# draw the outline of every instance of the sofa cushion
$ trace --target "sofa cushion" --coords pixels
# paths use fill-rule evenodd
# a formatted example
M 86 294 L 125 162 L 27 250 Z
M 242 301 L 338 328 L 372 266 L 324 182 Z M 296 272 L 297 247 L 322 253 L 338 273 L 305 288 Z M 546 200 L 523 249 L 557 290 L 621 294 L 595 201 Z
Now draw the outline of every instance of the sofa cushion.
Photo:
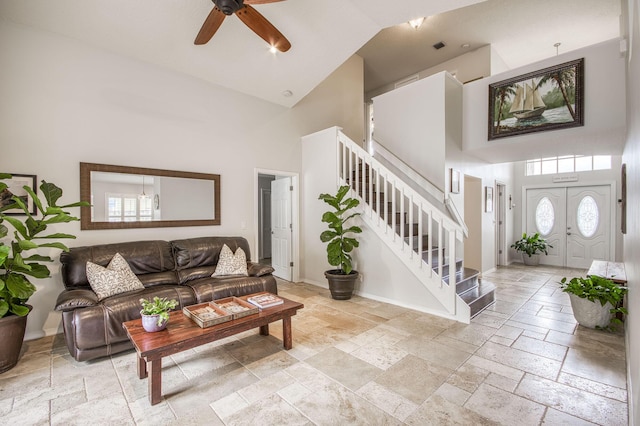
M 216 270 L 212 275 L 213 277 L 222 276 L 231 276 L 235 275 L 244 276 L 248 276 L 247 267 L 247 262 L 245 253 L 242 248 L 238 248 L 234 254 L 228 246 L 224 244 L 220 253 L 219 261 L 216 266 Z
M 90 288 L 86 275 L 86 263 L 89 261 L 98 265 L 106 267 L 116 253 L 120 253 L 127 261 L 132 271 L 141 281 L 147 287 L 155 285 L 172 284 L 178 284 L 175 272 L 175 263 L 170 243 L 165 241 L 153 240 L 151 241 L 140 241 L 80 247 L 72 247 L 69 252 L 62 252 L 60 256 L 63 283 L 66 289 L 83 288 Z
M 220 253 L 224 244 L 230 248 L 232 252 L 236 252 L 238 248 L 242 248 L 248 261 L 251 259 L 249 245 L 246 239 L 242 237 L 201 237 L 179 240 L 175 240 L 171 242 L 173 246 L 176 263 L 176 269 L 178 276 L 179 282 L 183 284 L 196 279 L 210 277 L 213 273 L 218 262 Z
M 276 281 L 272 275 L 260 277 L 233 276 L 217 277 L 209 277 L 191 281 L 186 285 L 192 288 L 197 299 L 197 303 L 203 303 L 222 298 L 233 296 L 242 296 L 255 293 L 266 292 L 277 294 L 277 290 Z
M 87 278 L 99 301 L 107 297 L 134 290 L 140 290 L 145 288 L 141 282 L 131 270 L 126 260 L 117 252 L 106 268 L 88 261 L 86 267 Z

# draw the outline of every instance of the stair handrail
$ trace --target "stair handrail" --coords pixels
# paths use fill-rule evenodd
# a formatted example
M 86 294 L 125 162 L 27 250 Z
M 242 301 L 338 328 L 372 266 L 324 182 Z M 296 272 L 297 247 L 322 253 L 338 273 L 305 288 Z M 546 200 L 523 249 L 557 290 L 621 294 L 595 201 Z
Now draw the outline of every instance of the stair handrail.
M 440 201 L 445 201 L 445 196 L 444 192 L 431 183 L 428 179 L 390 151 L 381 143 L 372 138 L 371 141 L 371 145 L 374 152 L 380 153 L 383 158 L 411 179 L 429 194 Z

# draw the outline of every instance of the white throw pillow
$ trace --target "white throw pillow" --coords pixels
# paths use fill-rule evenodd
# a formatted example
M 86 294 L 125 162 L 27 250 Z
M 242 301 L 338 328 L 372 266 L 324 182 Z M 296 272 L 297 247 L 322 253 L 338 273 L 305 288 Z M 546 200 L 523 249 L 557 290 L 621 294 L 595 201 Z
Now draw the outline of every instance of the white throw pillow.
M 86 269 L 87 278 L 91 287 L 98 297 L 98 300 L 114 295 L 134 290 L 144 289 L 144 286 L 135 274 L 131 270 L 125 259 L 118 253 L 116 253 L 106 268 L 91 262 L 87 262 Z
M 215 271 L 212 275 L 212 277 L 229 275 L 237 275 L 248 276 L 246 254 L 242 248 L 237 248 L 235 255 L 225 243 L 221 250 L 219 259 Z

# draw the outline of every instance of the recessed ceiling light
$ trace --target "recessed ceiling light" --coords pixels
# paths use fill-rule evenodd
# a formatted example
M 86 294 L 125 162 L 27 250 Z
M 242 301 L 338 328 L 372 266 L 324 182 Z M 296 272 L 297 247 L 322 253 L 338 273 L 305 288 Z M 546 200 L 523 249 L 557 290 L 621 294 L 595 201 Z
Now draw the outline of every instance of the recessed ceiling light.
M 424 17 L 421 17 L 408 21 L 409 24 L 413 29 L 418 30 L 423 23 L 425 19 Z
M 282 93 L 283 96 L 285 97 L 289 97 L 293 96 L 293 92 L 289 90 L 284 90 Z
M 272 45 L 269 50 L 271 53 L 275 55 L 278 51 L 276 47 L 273 45 Z

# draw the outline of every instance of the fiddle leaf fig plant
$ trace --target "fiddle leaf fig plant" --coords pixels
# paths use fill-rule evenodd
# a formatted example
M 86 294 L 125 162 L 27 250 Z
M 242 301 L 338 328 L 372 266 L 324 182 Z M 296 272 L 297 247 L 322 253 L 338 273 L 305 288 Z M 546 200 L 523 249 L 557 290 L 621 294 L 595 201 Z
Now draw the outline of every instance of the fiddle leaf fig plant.
M 57 204 L 63 193 L 62 189 L 43 180 L 39 188 L 44 198 L 44 203 L 29 186 L 23 186 L 28 196 L 19 197 L 11 193 L 5 180 L 11 178 L 10 174 L 0 172 L 0 194 L 4 201 L 0 208 L 0 318 L 12 314 L 25 317 L 30 311 L 26 303 L 36 290 L 29 277 L 38 279 L 50 277 L 50 269 L 42 262 L 54 262 L 50 256 L 39 254 L 37 250 L 43 248 L 51 248 L 68 251 L 67 245 L 54 240 L 65 239 L 76 239 L 74 235 L 63 233 L 45 233 L 50 225 L 80 220 L 65 210 L 69 208 L 90 205 L 84 201 L 63 205 Z M 5 211 L 19 209 L 24 217 L 7 215 Z M 36 206 L 37 214 L 33 215 L 28 207 L 29 197 Z M 12 236 L 10 236 L 11 231 L 7 224 L 12 228 Z
M 322 217 L 322 222 L 327 223 L 329 229 L 322 232 L 320 238 L 322 242 L 327 243 L 327 257 L 330 265 L 339 267 L 343 274 L 347 275 L 351 273 L 352 269 L 352 258 L 350 254 L 354 248 L 359 246 L 357 239 L 347 235 L 361 233 L 362 229 L 357 226 L 351 226 L 347 227 L 346 222 L 352 218 L 361 214 L 351 210 L 359 205 L 359 200 L 352 198 L 344 198 L 350 189 L 348 185 L 342 185 L 335 196 L 327 193 L 320 194 L 319 199 L 323 201 L 333 208 L 333 210 L 325 212 Z
M 139 300 L 141 304 L 142 308 L 140 312 L 143 315 L 158 315 L 157 325 L 161 326 L 163 322 L 168 321 L 169 317 L 169 311 L 175 308 L 179 304 L 175 299 L 169 300 L 165 298 L 159 298 L 158 296 L 154 296 L 152 300 L 142 298 Z

